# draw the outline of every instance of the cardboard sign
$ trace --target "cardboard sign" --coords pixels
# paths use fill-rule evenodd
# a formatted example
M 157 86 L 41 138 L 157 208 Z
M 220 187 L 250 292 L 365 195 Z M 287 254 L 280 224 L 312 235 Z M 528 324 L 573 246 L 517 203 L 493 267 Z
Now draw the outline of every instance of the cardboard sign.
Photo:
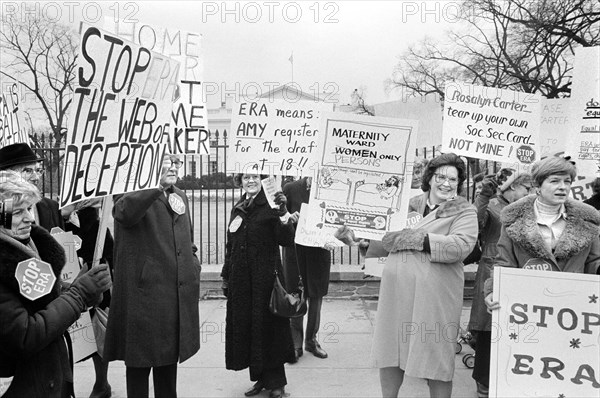
M 77 362 L 89 356 L 97 351 L 97 346 L 93 329 L 91 318 L 89 311 L 85 311 L 75 323 L 69 327 L 68 331 L 72 340 L 73 352 L 73 361 Z
M 414 154 L 414 143 L 417 133 L 417 121 L 334 113 L 329 113 L 322 116 L 319 142 L 318 175 L 311 187 L 310 218 L 318 221 L 314 227 L 321 228 L 333 234 L 342 224 L 354 228 L 356 237 L 360 238 L 380 240 L 387 231 L 400 229 L 405 226 Z
M 319 131 L 319 117 L 321 113 L 332 109 L 332 104 L 318 103 L 307 101 L 301 101 L 294 103 L 282 100 L 264 100 L 249 102 L 242 102 L 235 104 L 232 114 L 229 149 L 227 153 L 227 166 L 229 172 L 292 176 L 311 175 L 312 160 L 317 152 L 317 147 Z
M 569 122 L 568 114 L 570 105 L 570 98 L 547 99 L 542 97 L 542 105 L 540 129 L 540 139 L 541 157 L 550 156 L 565 151 L 568 136 Z
M 78 257 L 77 252 L 81 247 L 81 238 L 70 231 L 66 232 L 58 227 L 54 227 L 51 231 L 52 237 L 64 248 L 66 256 L 66 263 L 61 272 L 61 281 L 72 283 L 75 278 L 78 274 L 80 270 L 79 258 Z
M 577 163 L 578 173 L 592 177 L 600 176 L 600 46 L 595 47 L 578 47 L 575 51 L 572 90 L 570 99 L 568 144 L 566 154 L 571 155 Z
M 529 165 L 540 159 L 539 134 L 540 130 L 541 100 L 540 95 L 453 82 L 446 86 L 445 95 L 442 143 L 442 152 L 452 152 L 458 155 L 501 162 L 517 163 L 525 165 Z
M 7 391 L 11 384 L 13 379 L 13 377 L 0 377 L 0 397 Z
M 179 80 L 171 115 L 171 129 L 168 136 L 168 148 L 170 154 L 202 155 L 209 154 L 209 136 L 206 105 L 203 94 L 203 60 L 201 55 L 202 45 L 202 34 L 184 31 L 177 29 L 154 26 L 133 21 L 129 22 L 121 21 L 115 22 L 113 18 L 105 17 L 104 28 L 120 37 L 168 57 L 180 63 Z
M 18 282 L 21 295 L 33 301 L 50 293 L 52 290 L 56 281 L 56 277 L 50 264 L 41 260 L 34 258 L 18 263 L 15 272 L 15 276 Z
M 74 98 L 71 108 L 70 127 L 67 133 L 60 202 L 61 207 L 84 199 L 154 188 L 159 185 L 163 157 L 167 150 L 166 144 L 170 129 L 170 115 L 174 92 L 179 80 L 179 63 L 167 57 L 93 27 L 84 27 L 82 31 Z
M 318 228 L 308 228 L 315 223 L 308 223 L 308 204 L 302 202 L 298 222 L 296 228 L 295 243 L 305 246 L 326 248 L 335 247 L 343 247 L 344 245 L 341 241 L 334 237 L 332 233 Z
M 492 341 L 490 371 L 490 396 L 499 397 L 598 397 L 600 386 L 600 276 L 562 272 L 535 271 L 514 268 L 496 267 L 494 271 L 494 300 L 499 301 L 501 306 L 492 316 Z
M 0 99 L 0 148 L 17 143 L 24 143 L 30 146 L 30 140 L 26 130 L 22 122 L 21 112 L 19 112 L 19 83 L 12 81 L 0 83 L 1 88 Z

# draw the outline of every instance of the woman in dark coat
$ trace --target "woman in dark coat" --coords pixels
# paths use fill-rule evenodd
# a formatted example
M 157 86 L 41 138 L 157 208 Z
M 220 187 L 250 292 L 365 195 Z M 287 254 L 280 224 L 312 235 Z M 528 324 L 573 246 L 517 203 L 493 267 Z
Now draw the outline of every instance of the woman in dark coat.
M 276 197 L 276 203 L 280 205 L 280 209 L 272 209 L 261 187 L 260 175 L 240 174 L 235 176 L 236 181 L 246 192 L 232 210 L 228 229 L 225 261 L 221 275 L 223 279 L 224 292 L 228 298 L 226 321 L 226 341 L 225 352 L 227 369 L 236 370 L 250 368 L 250 379 L 257 382 L 245 395 L 250 396 L 258 394 L 263 388 L 271 390 L 270 397 L 281 397 L 284 393 L 284 387 L 287 383 L 285 374 L 284 363 L 295 361 L 289 319 L 276 316 L 270 313 L 268 305 L 275 278 L 274 272 L 276 268 L 281 280 L 283 276 L 279 246 L 287 246 L 293 244 L 294 230 L 293 224 L 280 218 L 280 214 L 289 215 L 285 209 L 286 196 L 279 192 Z
M 65 290 L 61 293 L 60 275 L 66 259 L 64 249 L 46 230 L 33 224 L 32 208 L 40 198 L 37 188 L 14 173 L 3 171 L 0 175 L 0 199 L 4 205 L 12 198 L 14 203 L 12 211 L 2 213 L 4 221 L 8 213 L 12 213 L 12 222 L 0 224 L 0 378 L 14 377 L 4 397 L 69 397 L 73 395 L 73 376 L 66 341 L 70 341 L 66 332 L 86 308 L 97 303 L 102 293 L 110 287 L 110 279 L 107 265 L 101 264 L 80 276 Z M 22 295 L 15 275 L 17 264 L 33 258 L 49 263 L 56 280 L 51 290 L 44 295 L 33 300 Z

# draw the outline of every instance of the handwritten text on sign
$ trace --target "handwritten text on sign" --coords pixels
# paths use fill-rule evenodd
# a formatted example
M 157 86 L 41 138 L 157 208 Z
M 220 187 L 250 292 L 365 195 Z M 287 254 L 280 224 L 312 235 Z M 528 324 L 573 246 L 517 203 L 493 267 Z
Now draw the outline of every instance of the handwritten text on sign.
M 281 100 L 271 101 L 262 101 L 237 103 L 234 107 L 230 132 L 230 147 L 228 151 L 228 167 L 230 171 L 279 175 L 290 175 L 294 176 L 311 175 L 309 169 L 311 160 L 316 152 L 320 113 L 331 108 L 331 104 L 316 103 L 307 101 L 292 103 Z
M 134 191 L 156 187 L 159 182 L 163 156 L 166 150 L 166 142 L 169 135 L 173 93 L 178 81 L 179 65 L 171 59 L 104 32 L 94 27 L 88 27 L 83 30 L 80 51 L 70 128 L 68 132 L 61 192 L 61 207 L 83 199 Z
M 209 136 L 203 84 L 203 64 L 201 56 L 202 34 L 183 31 L 176 29 L 159 27 L 133 22 L 118 21 L 117 23 L 111 18 L 105 17 L 105 28 L 118 36 L 150 50 L 164 55 L 180 63 L 179 80 L 175 95 L 172 113 L 171 131 L 167 141 L 169 153 L 178 154 L 209 154 Z
M 442 151 L 455 153 L 459 155 L 502 162 L 518 162 L 522 164 L 530 164 L 539 159 L 539 134 L 541 103 L 541 96 L 487 87 L 454 83 L 446 86 L 442 142 Z
M 29 144 L 29 137 L 24 127 L 20 125 L 19 114 L 19 100 L 18 83 L 14 82 L 3 83 L 1 84 L 0 107 L 0 148 L 9 145 L 17 143 L 24 143 Z
M 494 299 L 500 302 L 500 309 L 493 312 L 490 378 L 490 396 L 504 397 L 531 396 L 531 392 L 535 390 L 536 396 L 597 397 L 600 392 L 600 310 L 600 276 L 581 274 L 496 267 L 494 271 Z

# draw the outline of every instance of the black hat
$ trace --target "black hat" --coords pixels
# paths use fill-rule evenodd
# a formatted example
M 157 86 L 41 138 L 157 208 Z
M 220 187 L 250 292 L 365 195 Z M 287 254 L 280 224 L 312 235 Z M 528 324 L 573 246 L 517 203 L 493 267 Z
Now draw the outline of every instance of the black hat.
M 13 166 L 29 163 L 43 161 L 43 158 L 39 158 L 27 144 L 21 143 L 16 143 L 0 148 L 0 170 L 3 170 Z

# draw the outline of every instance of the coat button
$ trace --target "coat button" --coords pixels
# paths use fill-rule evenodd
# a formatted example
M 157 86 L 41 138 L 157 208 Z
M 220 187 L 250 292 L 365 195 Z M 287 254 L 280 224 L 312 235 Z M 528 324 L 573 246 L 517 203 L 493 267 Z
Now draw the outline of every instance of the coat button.
M 181 254 L 181 250 L 178 249 L 177 252 L 177 256 L 180 256 Z
M 49 388 L 53 389 L 55 384 L 54 381 L 50 381 L 49 384 Z

